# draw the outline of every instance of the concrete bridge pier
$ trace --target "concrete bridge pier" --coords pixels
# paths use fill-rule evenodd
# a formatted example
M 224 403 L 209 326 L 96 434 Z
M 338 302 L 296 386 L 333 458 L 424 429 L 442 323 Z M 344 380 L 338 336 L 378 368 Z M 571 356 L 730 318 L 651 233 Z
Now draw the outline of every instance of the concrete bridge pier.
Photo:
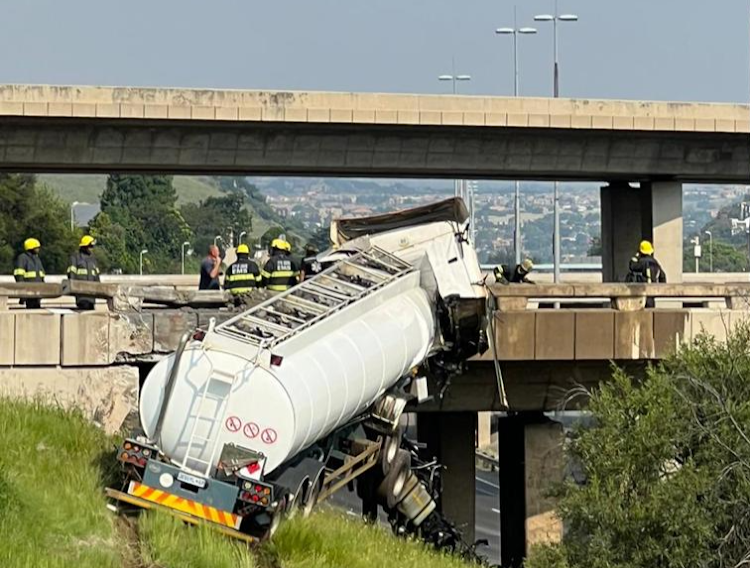
M 638 249 L 639 242 L 644 239 L 652 241 L 656 257 L 662 266 L 670 283 L 682 282 L 682 237 L 683 233 L 682 208 L 682 183 L 669 181 L 665 182 L 645 182 L 635 187 L 626 182 L 612 182 L 601 189 L 602 278 L 604 282 L 622 282 L 628 272 L 628 262 Z
M 563 470 L 563 429 L 561 424 L 548 419 L 541 413 L 525 412 L 504 417 L 499 419 L 499 453 L 500 535 L 501 565 L 506 568 L 521 568 L 529 546 L 535 544 L 560 541 L 562 535 L 562 525 L 554 512 L 554 502 L 546 495 L 553 484 L 562 480 Z
M 427 444 L 428 449 L 444 466 L 442 481 L 443 492 L 440 506 L 442 511 L 462 531 L 467 542 L 473 542 L 475 538 L 475 512 L 476 508 L 475 497 L 476 474 L 475 461 L 475 442 L 477 426 L 477 414 L 473 412 L 449 412 L 445 413 L 420 413 L 418 417 L 418 440 Z

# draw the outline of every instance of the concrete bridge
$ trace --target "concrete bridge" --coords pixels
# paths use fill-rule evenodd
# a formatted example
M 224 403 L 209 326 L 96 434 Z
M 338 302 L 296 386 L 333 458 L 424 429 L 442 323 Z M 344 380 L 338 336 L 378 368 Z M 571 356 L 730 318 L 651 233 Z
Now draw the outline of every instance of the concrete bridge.
M 492 351 L 470 362 L 466 373 L 453 379 L 444 396 L 418 408 L 418 435 L 446 465 L 443 507 L 471 536 L 477 511 L 471 498 L 476 478 L 474 447 L 490 441 L 490 411 L 503 411 L 498 421 L 499 446 L 497 484 L 500 494 L 498 519 L 504 559 L 519 558 L 529 543 L 558 538 L 562 529 L 554 516 L 554 504 L 544 497 L 547 487 L 562 476 L 562 427 L 542 413 L 558 409 L 573 385 L 591 388 L 608 379 L 612 360 L 639 377 L 648 364 L 662 359 L 702 332 L 722 340 L 733 328 L 749 319 L 750 283 L 666 285 L 587 284 L 491 286 L 498 310 L 494 314 L 495 346 L 509 407 L 502 407 Z M 37 310 L 7 309 L 13 298 L 31 293 L 28 286 L 0 285 L 0 296 L 11 297 L 0 317 L 0 394 L 15 396 L 49 396 L 62 403 L 82 407 L 91 418 L 114 430 L 136 405 L 139 380 L 157 360 L 174 350 L 183 331 L 206 325 L 212 316 L 220 321 L 232 315 L 223 298 L 212 295 L 197 302 L 206 308 L 192 308 L 183 297 L 145 286 L 135 291 L 141 302 L 118 304 L 110 302 L 110 308 L 86 313 L 57 308 Z M 43 292 L 49 305 L 60 304 L 56 294 L 84 291 L 55 283 L 36 288 L 36 293 Z M 99 297 L 112 299 L 120 286 L 134 291 L 131 283 L 92 285 Z M 646 297 L 656 297 L 657 309 L 643 309 Z M 548 309 L 556 301 L 577 302 L 562 309 Z M 567 407 L 579 409 L 586 401 L 578 398 Z M 431 382 L 431 393 L 438 393 L 442 385 Z
M 682 182 L 749 183 L 750 175 L 750 108 L 746 105 L 695 103 L 309 92 L 288 92 L 106 87 L 0 85 L 0 171 L 208 173 L 213 174 L 333 175 L 343 176 L 602 181 L 602 216 L 603 281 L 621 281 L 627 262 L 641 239 L 652 240 L 671 282 L 680 280 L 682 264 Z
M 299 175 L 339 175 L 377 177 L 531 179 L 647 182 L 659 180 L 741 183 L 750 180 L 750 108 L 744 105 L 631 101 L 347 93 L 108 87 L 0 85 L 0 169 L 12 171 L 131 172 Z

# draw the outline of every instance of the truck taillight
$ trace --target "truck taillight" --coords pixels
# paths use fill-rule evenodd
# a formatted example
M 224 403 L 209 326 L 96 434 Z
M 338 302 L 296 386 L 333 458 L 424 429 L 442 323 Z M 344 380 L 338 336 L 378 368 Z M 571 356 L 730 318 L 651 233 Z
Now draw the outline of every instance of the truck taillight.
M 238 496 L 241 501 L 257 504 L 267 505 L 272 499 L 272 487 L 261 483 L 255 483 L 255 484 L 245 481 L 242 485 L 242 490 Z

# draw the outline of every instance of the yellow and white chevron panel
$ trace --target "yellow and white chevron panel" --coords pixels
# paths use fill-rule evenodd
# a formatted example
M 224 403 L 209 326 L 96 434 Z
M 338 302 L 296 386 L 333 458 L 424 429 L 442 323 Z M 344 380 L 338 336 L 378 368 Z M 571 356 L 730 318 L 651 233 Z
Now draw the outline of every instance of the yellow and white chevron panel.
M 131 481 L 129 486 L 128 493 L 134 496 L 171 509 L 222 525 L 230 528 L 239 529 L 241 521 L 241 517 L 237 515 L 224 511 L 187 499 L 172 494 L 162 490 L 152 488 L 137 482 Z

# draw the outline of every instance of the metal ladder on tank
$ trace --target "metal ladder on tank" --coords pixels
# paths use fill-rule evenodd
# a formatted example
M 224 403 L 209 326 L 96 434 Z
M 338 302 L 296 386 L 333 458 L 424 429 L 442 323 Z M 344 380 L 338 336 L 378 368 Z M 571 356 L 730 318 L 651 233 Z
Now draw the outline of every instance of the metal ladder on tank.
M 271 348 L 296 335 L 335 313 L 416 270 L 412 265 L 376 247 L 372 247 L 338 262 L 324 271 L 215 327 L 215 332 L 263 348 Z
M 219 439 L 219 431 L 226 417 L 232 390 L 237 376 L 214 368 L 212 369 L 205 384 L 198 406 L 184 458 L 181 465 L 182 467 L 196 472 L 205 477 L 209 477 L 214 461 Z M 212 383 L 220 383 L 228 386 L 229 393 L 226 397 L 208 396 Z M 211 451 L 209 460 L 204 460 L 196 456 L 203 455 L 204 447 L 196 455 L 192 453 L 196 443 L 204 443 L 210 445 Z M 198 426 L 201 422 L 208 424 L 208 437 L 202 436 L 196 433 Z M 207 400 L 213 401 L 218 405 L 215 412 L 206 411 L 204 407 Z M 200 464 L 200 469 L 195 467 L 194 464 Z M 223 408 L 220 413 L 218 412 L 223 403 Z

